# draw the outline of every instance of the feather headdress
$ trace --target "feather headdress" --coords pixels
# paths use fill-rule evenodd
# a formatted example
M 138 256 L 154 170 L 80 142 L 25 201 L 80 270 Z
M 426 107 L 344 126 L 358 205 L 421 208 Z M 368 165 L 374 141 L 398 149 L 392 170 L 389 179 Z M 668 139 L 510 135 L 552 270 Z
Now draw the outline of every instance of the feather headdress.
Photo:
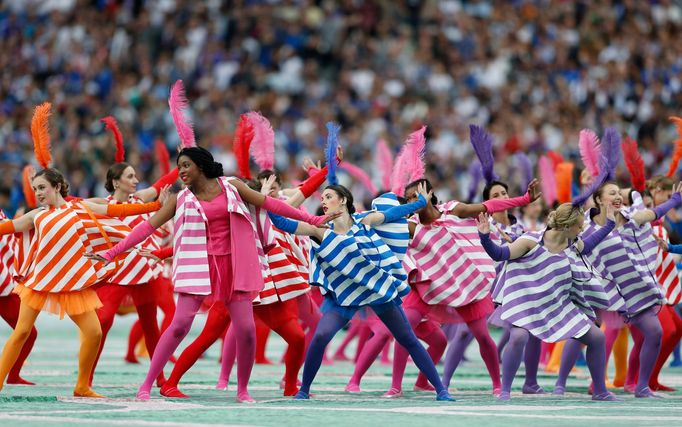
M 591 129 L 584 129 L 580 131 L 579 138 L 579 149 L 582 160 L 585 167 L 594 178 L 599 174 L 599 160 L 601 156 L 601 145 L 598 137 Z
M 557 200 L 561 203 L 571 202 L 572 178 L 574 166 L 572 162 L 563 162 L 558 165 L 555 171 L 556 182 L 557 186 Z
M 31 132 L 34 145 L 35 158 L 42 168 L 48 168 L 52 160 L 49 130 L 49 120 L 51 105 L 48 101 L 35 108 L 31 123 Z
M 172 87 L 168 101 L 172 118 L 181 142 L 183 148 L 186 148 L 196 146 L 195 136 L 191 121 L 185 114 L 184 110 L 188 108 L 188 102 L 185 95 L 185 91 L 182 80 L 178 80 Z
M 548 207 L 551 207 L 557 199 L 557 187 L 554 167 L 551 160 L 546 156 L 540 156 L 539 163 L 540 185 L 545 202 Z
M 274 131 L 268 119 L 258 112 L 250 112 L 245 114 L 252 126 L 254 135 L 250 148 L 250 152 L 255 162 L 261 170 L 270 170 L 274 169 L 275 137 Z
M 326 123 L 327 132 L 327 137 L 325 151 L 325 156 L 328 168 L 327 179 L 330 185 L 338 185 L 338 179 L 336 175 L 337 163 L 338 136 L 340 129 L 340 125 L 332 122 Z
M 482 168 L 483 176 L 487 184 L 498 179 L 499 181 L 499 176 L 496 175 L 494 171 L 493 143 L 493 139 L 491 135 L 486 132 L 483 128 L 475 125 L 470 125 L 470 141 L 479 160 Z
M 518 152 L 515 156 L 521 173 L 521 188 L 523 189 L 528 188 L 528 186 L 534 177 L 533 171 L 533 167 L 530 158 L 526 154 L 522 152 Z
M 242 114 L 240 117 L 235 130 L 233 146 L 233 150 L 241 177 L 247 179 L 252 179 L 250 168 L 250 163 L 249 150 L 253 138 L 254 132 L 252 124 L 247 118 L 246 114 Z
M 622 143 L 622 150 L 626 167 L 631 177 L 632 186 L 636 191 L 640 192 L 644 191 L 646 187 L 645 168 L 644 162 L 638 151 L 637 142 L 627 136 Z
M 468 194 L 467 201 L 470 202 L 474 200 L 478 191 L 478 187 L 482 178 L 483 178 L 483 174 L 480 162 L 474 161 L 469 164 L 468 172 L 470 179 L 468 190 Z
M 344 162 L 339 165 L 339 169 L 346 171 L 350 175 L 363 185 L 372 196 L 377 194 L 378 190 L 371 180 L 368 174 L 363 170 L 357 166 L 348 162 Z
M 602 154 L 600 158 L 599 167 L 600 173 L 606 173 L 606 180 L 614 180 L 616 177 L 616 170 L 621 158 L 621 139 L 617 130 L 612 127 L 607 127 L 604 132 L 602 140 Z
M 32 186 L 31 182 L 36 172 L 34 168 L 30 165 L 26 165 L 23 169 L 22 174 L 22 189 L 25 201 L 28 208 L 33 209 L 37 207 L 37 200 L 34 192 Z
M 157 139 L 155 142 L 155 149 L 157 160 L 159 164 L 162 174 L 165 175 L 170 172 L 170 156 L 167 148 L 163 140 Z
M 407 184 L 423 177 L 425 173 L 425 165 L 424 161 L 426 140 L 425 137 L 426 126 L 422 126 L 421 128 L 413 132 L 409 135 L 396 160 L 392 180 L 392 192 L 399 195 L 403 195 Z
M 377 145 L 377 150 L 376 154 L 377 158 L 377 168 L 381 177 L 381 186 L 383 190 L 389 189 L 391 184 L 391 177 L 393 166 L 393 157 L 389 148 L 384 140 L 380 139 Z
M 118 127 L 116 119 L 112 116 L 108 116 L 101 119 L 105 126 L 113 135 L 115 142 L 116 149 L 115 156 L 115 163 L 122 163 L 125 159 L 125 152 L 122 135 Z
M 678 117 L 672 116 L 669 119 L 675 124 L 676 128 L 679 138 L 675 141 L 675 145 L 671 162 L 669 169 L 666 175 L 670 177 L 674 175 L 677 169 L 679 163 L 682 158 L 682 119 Z

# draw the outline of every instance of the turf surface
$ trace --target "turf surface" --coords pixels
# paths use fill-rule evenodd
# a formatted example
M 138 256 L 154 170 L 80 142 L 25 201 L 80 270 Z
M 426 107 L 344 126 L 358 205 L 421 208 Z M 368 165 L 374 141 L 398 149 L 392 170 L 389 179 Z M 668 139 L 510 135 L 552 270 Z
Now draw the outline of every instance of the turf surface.
M 467 354 L 473 360 L 460 367 L 453 382 L 457 403 L 436 403 L 432 394 L 407 391 L 403 399 L 391 400 L 380 398 L 390 385 L 390 367 L 375 363 L 361 384 L 364 392 L 352 395 L 342 391 L 354 367 L 348 362 L 338 362 L 331 366 L 323 366 L 313 386 L 314 399 L 301 402 L 282 397 L 278 385 L 284 369 L 283 365 L 256 365 L 249 390 L 258 403 L 251 405 L 235 403 L 234 380 L 227 392 L 214 390 L 219 368 L 217 361 L 220 349 L 214 345 L 183 380 L 179 388 L 192 397 L 188 400 L 166 400 L 154 388 L 150 402 L 136 402 L 133 396 L 146 371 L 149 362 L 143 359 L 139 366 L 123 362 L 128 329 L 133 320 L 132 316 L 116 318 L 95 377 L 95 391 L 107 395 L 105 400 L 70 398 L 76 375 L 78 343 L 76 327 L 67 320 L 61 321 L 43 313 L 37 323 L 39 334 L 34 351 L 23 370 L 24 378 L 38 382 L 36 386 L 7 386 L 0 394 L 0 426 L 27 426 L 42 425 L 72 427 L 82 425 L 105 426 L 203 426 L 213 425 L 325 427 L 344 426 L 430 426 L 461 425 L 469 427 L 496 425 L 508 427 L 535 425 L 568 426 L 682 426 L 682 392 L 667 393 L 663 399 L 636 399 L 617 391 L 621 401 L 612 403 L 591 402 L 585 392 L 588 383 L 586 367 L 581 375 L 570 378 L 567 396 L 523 396 L 518 392 L 523 380 L 516 380 L 512 403 L 498 403 L 491 396 L 490 380 L 473 344 Z M 666 368 L 662 377 L 665 383 L 682 389 L 682 368 Z M 285 344 L 275 335 L 270 336 L 267 356 L 278 361 Z M 417 370 L 412 364 L 405 375 L 404 390 L 411 390 Z M 204 318 L 198 317 L 192 332 L 183 345 L 187 345 L 203 326 Z M 541 374 L 539 383 L 550 391 L 554 380 L 553 375 Z M 4 323 L 0 328 L 0 343 L 4 343 L 10 331 Z M 330 348 L 335 349 L 342 337 L 340 333 Z M 166 373 L 173 367 L 169 363 Z

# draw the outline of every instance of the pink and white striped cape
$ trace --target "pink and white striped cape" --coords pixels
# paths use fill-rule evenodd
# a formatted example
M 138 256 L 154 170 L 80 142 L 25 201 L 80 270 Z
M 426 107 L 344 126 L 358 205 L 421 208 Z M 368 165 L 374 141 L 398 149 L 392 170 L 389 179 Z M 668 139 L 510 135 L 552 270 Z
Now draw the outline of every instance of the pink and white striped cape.
M 675 260 L 673 255 L 658 248 L 656 268 L 655 273 L 659 283 L 661 286 L 668 305 L 677 305 L 682 299 L 682 287 L 679 276 L 680 273 L 676 266 Z M 668 233 L 662 222 L 652 223 L 654 234 L 660 239 L 669 243 Z
M 446 305 L 452 307 L 460 307 L 487 297 L 496 276 L 494 262 L 486 253 L 481 245 L 475 220 L 459 218 L 448 213 L 459 203 L 454 200 L 436 207 L 443 214 L 439 219 L 427 225 L 420 224 L 417 215 L 413 219 L 417 224 L 413 237 L 408 248 L 408 256 L 415 265 L 417 270 L 410 272 L 410 281 L 425 303 L 432 305 Z
M 9 295 L 14 287 L 13 274 L 14 276 L 14 254 L 13 250 L 14 238 L 12 234 L 9 234 L 0 236 L 0 297 L 4 297 Z M 0 222 L 8 219 L 2 210 L 0 210 Z
M 178 194 L 174 222 L 174 235 L 173 280 L 175 291 L 185 293 L 197 295 L 209 295 L 211 291 L 207 246 L 207 220 L 198 200 L 189 189 L 185 188 Z M 236 188 L 228 182 L 234 177 L 221 177 L 217 180 L 223 188 L 227 198 L 227 212 L 243 215 L 251 225 L 261 268 L 262 277 L 266 278 L 270 274 L 265 253 L 274 245 L 274 237 L 269 219 L 265 211 L 246 204 L 242 201 Z
M 127 252 L 127 256 L 120 262 L 119 267 L 116 272 L 107 282 L 112 284 L 123 285 L 134 285 L 145 284 L 159 276 L 162 272 L 162 265 L 150 259 L 143 257 L 137 252 L 136 248 L 145 248 L 153 251 L 161 248 L 153 234 L 144 241 L 131 250 Z M 140 215 L 128 216 L 117 218 L 122 222 L 127 225 L 132 229 L 141 223 L 149 219 L 150 214 L 146 213 Z M 141 199 L 131 194 L 127 203 L 145 203 Z M 110 204 L 122 204 L 109 195 L 108 199 Z

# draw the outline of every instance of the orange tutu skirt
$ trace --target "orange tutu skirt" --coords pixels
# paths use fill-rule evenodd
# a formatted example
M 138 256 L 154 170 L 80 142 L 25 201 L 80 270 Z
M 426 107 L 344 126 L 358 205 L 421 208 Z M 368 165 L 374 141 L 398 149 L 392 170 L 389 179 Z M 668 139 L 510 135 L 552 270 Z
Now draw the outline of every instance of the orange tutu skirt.
M 20 297 L 22 303 L 26 304 L 31 308 L 37 311 L 46 311 L 52 314 L 59 315 L 62 320 L 65 314 L 71 316 L 78 315 L 95 310 L 103 306 L 96 292 L 89 288 L 77 291 L 58 293 L 44 292 L 36 291 L 19 284 L 17 284 L 13 291 Z

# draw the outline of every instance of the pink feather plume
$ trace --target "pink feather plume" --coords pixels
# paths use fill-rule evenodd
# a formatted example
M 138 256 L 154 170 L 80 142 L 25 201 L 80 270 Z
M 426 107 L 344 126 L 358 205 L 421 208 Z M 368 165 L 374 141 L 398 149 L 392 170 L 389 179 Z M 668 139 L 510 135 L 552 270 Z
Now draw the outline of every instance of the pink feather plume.
M 547 206 L 551 207 L 558 198 L 556 180 L 554 168 L 552 161 L 548 157 L 543 155 L 539 160 L 539 164 L 540 184 L 543 196 Z
M 407 184 L 423 177 L 425 173 L 425 166 L 424 159 L 426 142 L 425 137 L 426 126 L 422 126 L 419 130 L 411 133 L 408 137 L 397 158 L 392 177 L 392 190 L 395 194 L 402 195 Z
M 377 147 L 377 168 L 381 176 L 381 181 L 382 189 L 389 189 L 391 184 L 391 176 L 394 164 L 392 154 L 385 140 L 379 139 Z
M 272 170 L 274 167 L 274 157 L 275 149 L 274 142 L 275 136 L 274 131 L 268 119 L 258 112 L 250 112 L 246 114 L 247 119 L 252 125 L 254 134 L 250 149 L 250 153 L 254 160 L 261 170 Z
M 594 178 L 599 174 L 599 161 L 601 154 L 601 145 L 598 137 L 591 129 L 584 129 L 580 131 L 579 138 L 579 149 L 582 160 L 586 168 Z
M 340 169 L 345 171 L 364 186 L 372 196 L 376 195 L 378 191 L 376 187 L 371 180 L 368 174 L 363 170 L 357 166 L 346 161 L 347 162 L 342 162 L 339 166 Z
M 168 101 L 172 118 L 176 127 L 183 148 L 186 148 L 196 146 L 195 136 L 191 121 L 186 116 L 184 110 L 188 109 L 188 102 L 185 95 L 185 92 L 182 80 L 178 80 L 172 87 Z

